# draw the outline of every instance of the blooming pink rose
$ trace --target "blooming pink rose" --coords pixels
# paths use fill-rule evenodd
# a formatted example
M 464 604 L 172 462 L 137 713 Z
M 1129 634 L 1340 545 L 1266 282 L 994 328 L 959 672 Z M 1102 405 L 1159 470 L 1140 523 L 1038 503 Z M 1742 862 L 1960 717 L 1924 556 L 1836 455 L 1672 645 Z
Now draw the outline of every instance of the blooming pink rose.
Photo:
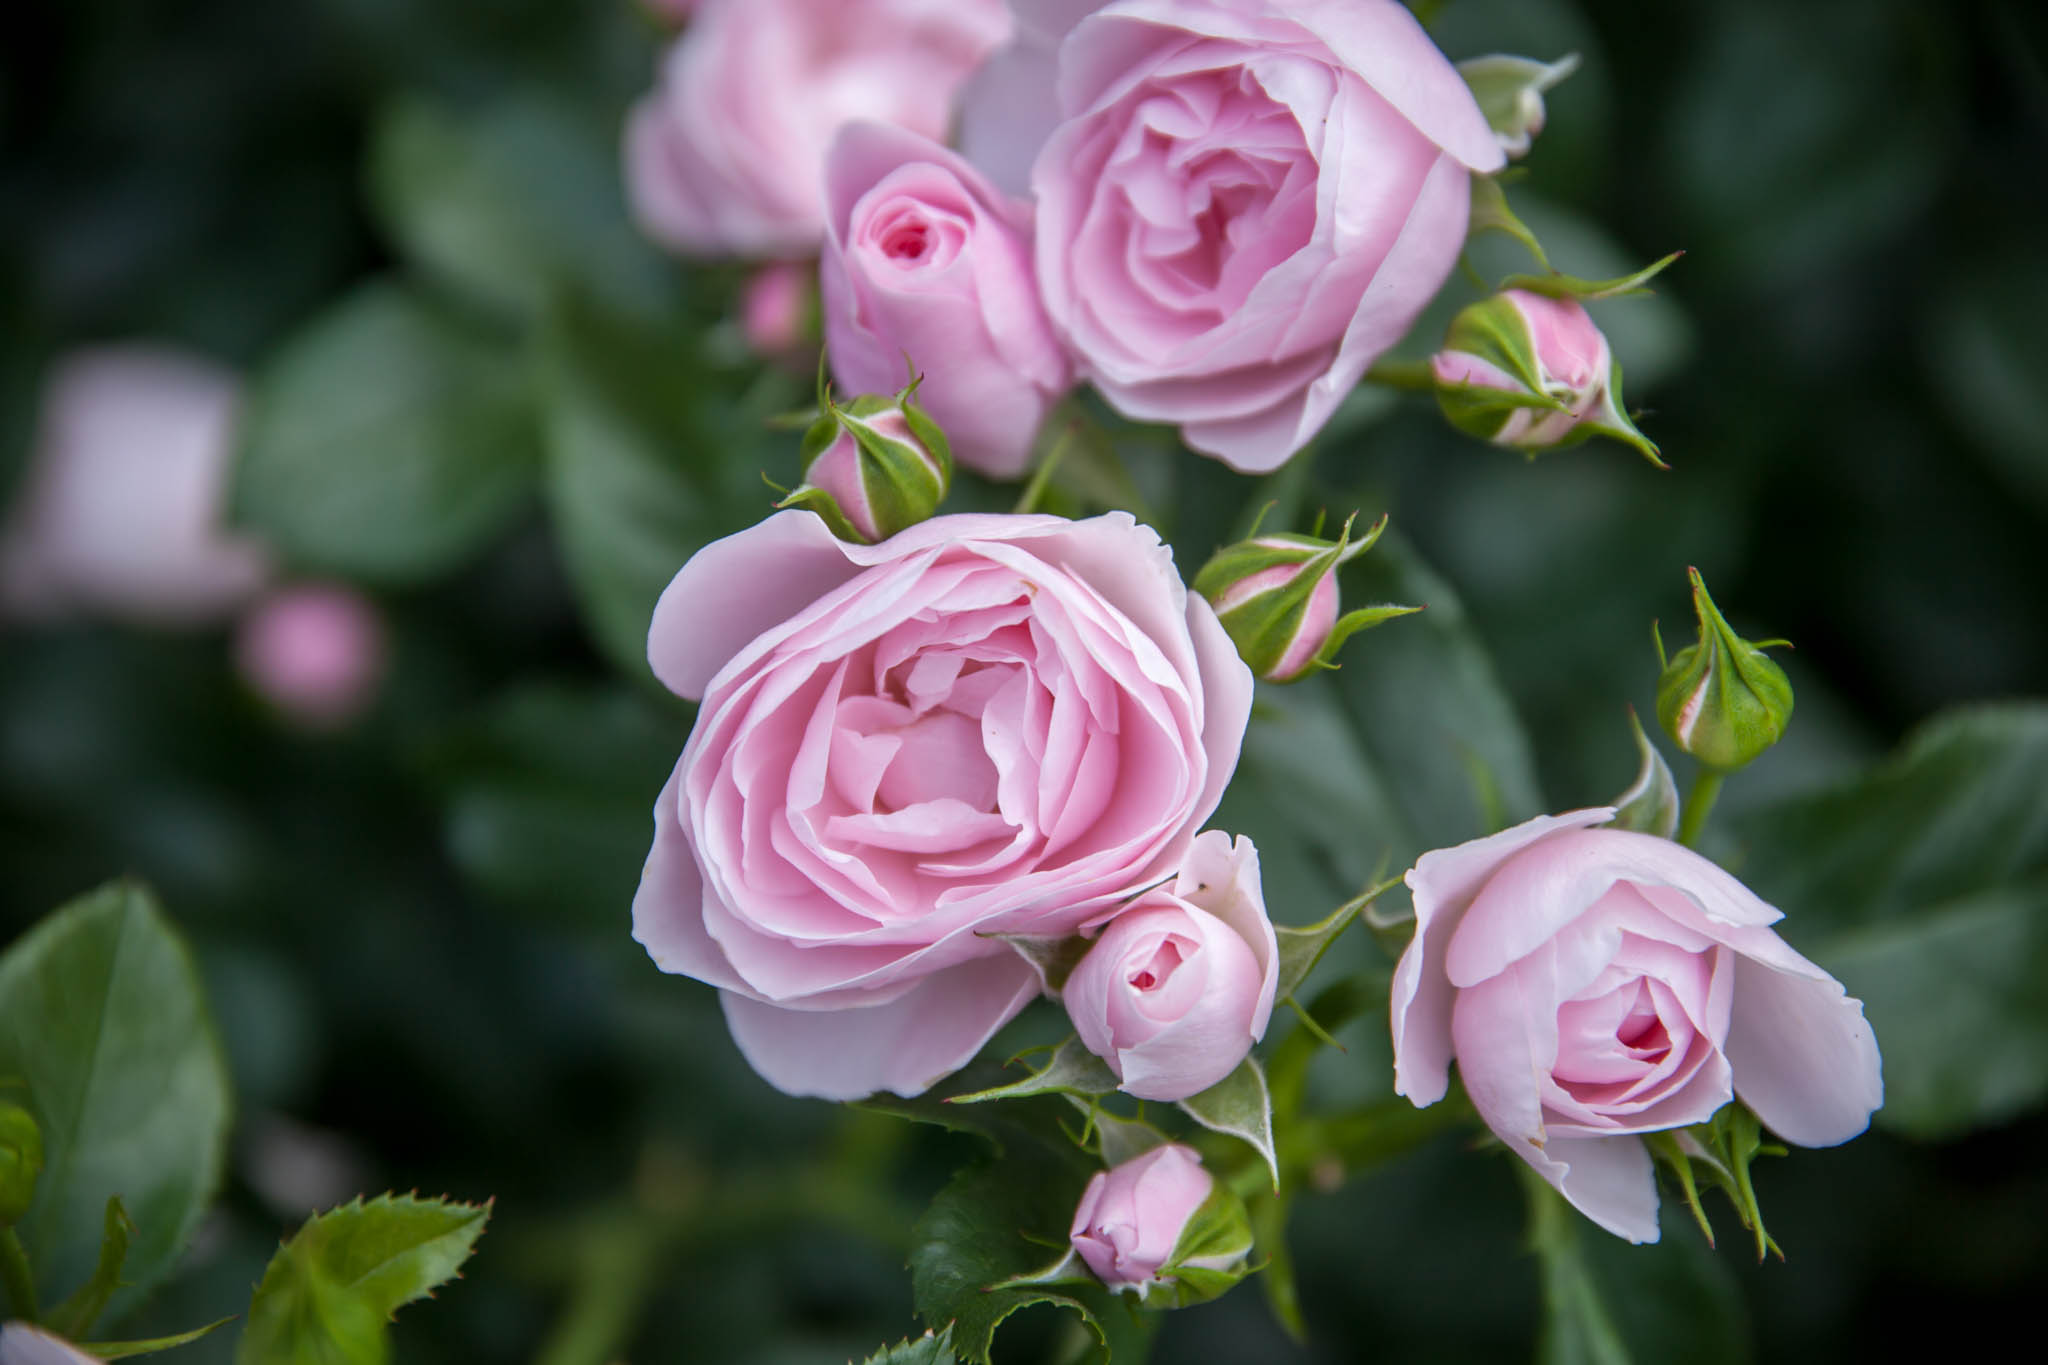
M 914 1095 L 963 1063 L 1040 989 L 1035 969 L 994 934 L 1064 935 L 1176 869 L 1230 777 L 1249 712 L 1251 679 L 1206 603 L 1186 592 L 1156 534 L 1120 512 L 1076 523 L 1051 516 L 949 515 L 921 523 L 871 547 L 838 541 L 816 514 L 792 509 L 699 551 L 663 593 L 650 627 L 649 662 L 668 688 L 701 702 L 694 731 L 656 808 L 656 835 L 634 906 L 635 934 L 660 966 L 718 986 L 736 1043 L 759 1072 L 786 1092 L 846 1099 L 885 1089 Z
M 340 585 L 309 584 L 286 588 L 269 595 L 245 617 L 238 631 L 236 654 L 240 671 L 251 687 L 289 718 L 316 730 L 340 726 L 355 718 L 373 699 L 385 665 L 386 644 L 383 623 L 375 607 L 357 592 Z
M 1394 0 L 1043 0 L 1025 7 L 1018 45 L 999 56 L 967 96 L 967 154 L 1000 185 L 1016 184 L 1029 138 L 1004 129 L 1006 110 L 1056 104 L 1061 120 L 1036 150 L 1029 181 L 1037 199 L 1037 266 L 1046 309 L 1085 373 L 1113 405 L 1132 418 L 1179 423 L 1188 442 L 1244 471 L 1270 471 L 1310 440 L 1374 359 L 1399 340 L 1445 279 L 1465 242 L 1471 171 L 1499 169 L 1505 157 L 1469 89 L 1405 7 Z M 1038 59 L 1055 24 L 1065 24 L 1055 63 Z
M 842 124 L 872 118 L 940 138 L 948 131 L 957 86 L 1009 32 L 1009 16 L 1002 0 L 705 0 L 666 58 L 660 83 L 629 115 L 625 147 L 626 186 L 636 215 L 652 237 L 679 249 L 702 254 L 797 255 L 816 249 L 823 231 L 820 179 L 826 149 Z
M 1214 1188 L 1214 1177 L 1202 1167 L 1199 1155 L 1186 1145 L 1166 1144 L 1092 1177 L 1077 1207 L 1070 1234 L 1071 1245 L 1096 1276 L 1113 1289 L 1143 1287 L 1159 1279 L 1190 1221 Z
M 1391 1001 L 1397 1092 L 1424 1106 L 1444 1097 L 1453 1056 L 1470 1099 L 1492 1131 L 1588 1217 L 1633 1242 L 1657 1240 L 1657 1200 L 1651 1157 L 1637 1134 L 1700 1123 L 1737 1097 L 1779 1138 L 1803 1146 L 1837 1145 L 1863 1131 L 1883 1098 L 1878 1049 L 1859 1002 L 1768 928 L 1781 914 L 1711 862 L 1675 843 L 1644 834 L 1596 828 L 1615 812 L 1596 809 L 1538 818 L 1484 839 L 1426 854 L 1406 876 L 1416 908 L 1416 935 L 1397 966 Z
M 1005 197 L 959 157 L 928 139 L 887 125 L 856 122 L 840 132 L 826 164 L 827 244 L 821 261 L 821 288 L 829 359 L 840 386 L 857 393 L 893 392 L 905 378 L 905 357 L 924 379 L 917 399 L 945 431 L 957 461 L 999 479 L 1024 472 L 1043 416 L 1072 383 L 1069 366 L 1040 305 L 1031 263 L 1029 210 Z
M 1264 908 L 1256 849 L 1249 839 L 1211 830 L 1198 837 L 1172 886 L 1156 888 L 1117 911 L 1065 982 L 1063 1000 L 1082 1042 L 1114 1070 L 1125 1092 L 1148 1100 L 1175 1101 L 1198 1093 L 1228 1077 L 1264 1034 L 1273 1008 L 1278 969 L 1277 937 Z
M 78 352 L 59 362 L 45 389 L 35 455 L 0 547 L 0 606 L 22 617 L 82 612 L 153 624 L 197 624 L 227 614 L 258 589 L 267 575 L 266 555 L 253 542 L 226 533 L 223 523 L 240 387 L 232 374 L 194 355 L 133 344 Z

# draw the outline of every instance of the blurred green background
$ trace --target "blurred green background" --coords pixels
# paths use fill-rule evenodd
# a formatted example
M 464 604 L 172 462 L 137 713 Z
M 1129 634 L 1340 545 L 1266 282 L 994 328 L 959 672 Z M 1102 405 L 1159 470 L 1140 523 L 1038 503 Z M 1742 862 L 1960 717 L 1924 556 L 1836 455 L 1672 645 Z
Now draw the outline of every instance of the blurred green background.
M 135 336 L 192 346 L 254 376 L 249 441 L 288 430 L 307 467 L 251 466 L 238 505 L 293 565 L 367 584 L 390 616 L 394 667 L 375 711 L 343 735 L 305 736 L 282 725 L 237 683 L 224 636 L 72 625 L 0 632 L 0 936 L 117 873 L 149 880 L 196 944 L 240 1096 L 229 1180 L 183 1271 L 133 1326 L 164 1331 L 239 1310 L 275 1241 L 315 1204 L 388 1187 L 500 1201 L 467 1279 L 400 1319 L 397 1359 L 428 1362 L 838 1362 L 910 1330 L 909 1223 L 970 1146 L 964 1140 L 770 1092 L 731 1051 L 712 991 L 658 974 L 626 933 L 652 799 L 688 730 L 688 711 L 633 674 L 647 596 L 696 543 L 766 509 L 758 474 L 795 475 L 795 440 L 759 420 L 802 399 L 806 381 L 748 358 L 730 323 L 739 270 L 680 268 L 637 239 L 620 205 L 615 130 L 651 77 L 661 32 L 624 0 L 72 0 L 13 13 L 0 67 L 0 488 L 28 454 L 41 374 L 70 346 Z M 1610 275 L 1683 247 L 1654 299 L 1598 307 L 1670 473 L 1603 445 L 1529 462 L 1452 434 L 1425 400 L 1355 400 L 1321 443 L 1299 505 L 1392 511 L 1437 624 L 1401 645 L 1399 623 L 1353 644 L 1342 685 L 1283 695 L 1257 781 L 1271 783 L 1320 707 L 1386 705 L 1446 657 L 1504 695 L 1529 735 L 1534 768 L 1506 776 L 1508 805 L 1561 809 L 1610 797 L 1634 772 L 1623 704 L 1650 713 L 1653 617 L 1682 639 L 1690 563 L 1740 629 L 1788 638 L 1799 709 L 1786 744 L 1729 787 L 1720 851 L 1784 904 L 1805 844 L 1772 843 L 1804 795 L 1859 772 L 1944 708 L 2048 691 L 2048 12 L 2022 0 L 1817 0 L 1650 7 L 1617 0 L 1449 0 L 1434 30 L 1449 55 L 1582 53 L 1511 196 L 1564 270 Z M 1588 1228 L 1583 1245 L 1641 1359 L 1805 1362 L 1905 1357 L 1918 1343 L 2025 1328 L 2048 1267 L 2048 987 L 2036 914 L 1998 1038 L 1969 1033 L 2012 1081 L 2000 1103 L 1918 1112 L 1845 1148 L 1761 1165 L 1762 1204 L 1787 1261 L 1756 1266 L 1723 1206 L 1717 1254 L 1667 1196 L 1662 1247 L 1637 1254 Z M 1527 1361 L 1542 1297 L 1509 1160 L 1449 1138 L 1299 1204 L 1292 1240 L 1311 1340 L 1287 1345 L 1255 1288 L 1174 1316 L 1157 1360 Z M 1397 779 L 1404 834 L 1300 819 L 1287 850 L 1276 916 L 1317 918 L 1381 852 L 1477 834 Z M 1249 483 L 1186 456 L 1169 468 L 1137 444 L 1130 462 L 1190 575 L 1252 495 Z M 408 459 L 435 463 L 447 501 L 349 521 L 348 487 Z M 1363 1023 L 1317 1069 L 1332 1100 L 1385 1093 L 1383 1025 Z M 2034 823 L 2012 834 L 2010 877 L 2042 885 L 2041 766 L 2013 777 Z M 447 379 L 407 407 L 378 397 L 421 364 Z M 1005 1339 L 1017 1359 L 1041 1358 L 1061 1325 L 1048 1317 Z M 1915 1044 L 1879 1025 L 1888 1060 Z M 172 1358 L 227 1360 L 219 1340 Z M 1303 769 L 1304 791 L 1351 784 Z

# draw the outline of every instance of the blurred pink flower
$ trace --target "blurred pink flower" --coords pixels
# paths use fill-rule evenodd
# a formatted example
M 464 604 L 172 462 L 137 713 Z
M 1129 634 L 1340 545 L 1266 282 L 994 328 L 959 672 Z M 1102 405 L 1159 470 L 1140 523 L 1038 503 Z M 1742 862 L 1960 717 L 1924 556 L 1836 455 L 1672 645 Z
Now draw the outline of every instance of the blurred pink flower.
M 638 103 L 627 120 L 624 155 L 628 193 L 636 216 L 651 236 L 677 250 L 706 255 L 799 255 L 816 249 L 824 232 L 820 177 L 827 147 L 841 126 L 854 119 L 875 119 L 940 139 L 949 131 L 957 87 L 1009 33 L 1010 19 L 1004 0 L 705 0 L 666 57 L 656 89 Z
M 340 585 L 309 584 L 286 587 L 268 595 L 241 621 L 236 644 L 237 665 L 249 686 L 291 719 L 311 729 L 335 728 L 355 718 L 370 704 L 383 675 L 387 655 L 384 625 L 375 607 L 359 593 Z
M 222 524 L 232 457 L 239 384 L 232 374 L 192 354 L 145 346 L 129 345 L 76 352 L 58 362 L 46 385 L 34 456 L 0 542 L 0 611 L 29 618 L 87 614 L 151 624 L 198 624 L 226 616 L 259 589 L 267 576 L 267 557 L 254 541 L 227 533 Z
M 747 280 L 741 294 L 741 329 L 750 348 L 758 355 L 769 357 L 785 356 L 801 347 L 806 340 L 813 309 L 813 269 L 808 262 L 780 261 L 759 267 Z

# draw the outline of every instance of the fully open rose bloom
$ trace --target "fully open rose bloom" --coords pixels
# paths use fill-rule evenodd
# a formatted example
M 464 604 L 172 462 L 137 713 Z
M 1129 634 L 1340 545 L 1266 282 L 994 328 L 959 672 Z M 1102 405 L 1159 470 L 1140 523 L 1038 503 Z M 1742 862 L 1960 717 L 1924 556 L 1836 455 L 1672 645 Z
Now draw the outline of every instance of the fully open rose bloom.
M 634 906 L 635 934 L 660 966 L 718 986 L 734 1038 L 755 1069 L 786 1092 L 846 1099 L 885 1089 L 913 1095 L 962 1064 L 1041 988 L 1035 968 L 995 934 L 1064 935 L 1177 868 L 1232 772 L 1249 710 L 1252 680 L 1205 601 L 1186 592 L 1158 536 L 1120 512 L 1076 523 L 1050 516 L 957 515 L 931 519 L 872 547 L 841 542 L 811 512 L 790 510 L 699 551 L 664 592 L 653 618 L 648 654 L 656 675 L 677 694 L 702 700 L 695 728 L 656 810 L 656 835 Z
M 1126 416 L 1179 424 L 1188 443 L 1248 472 L 1274 469 L 1318 431 L 1374 359 L 1395 343 L 1438 290 L 1464 246 L 1472 172 L 1499 169 L 1505 157 L 1469 89 L 1405 7 L 1392 0 L 1018 0 L 1020 38 L 971 89 L 964 118 L 968 154 L 1003 186 L 1021 182 L 1024 157 L 1037 204 L 1037 264 L 1047 312 L 1097 388 Z M 1060 119 L 1039 146 L 1026 131 L 1050 106 Z
M 1118 911 L 1063 985 L 1063 1000 L 1083 1044 L 1110 1066 L 1126 1092 L 1146 1100 L 1176 1101 L 1196 1094 L 1228 1077 L 1264 1034 L 1273 1008 L 1278 972 L 1277 939 L 1264 905 L 1257 852 L 1249 839 L 1212 830 L 1200 835 L 1172 884 L 1155 888 Z
M 1883 1099 L 1878 1049 L 1859 1002 L 1768 927 L 1782 916 L 1718 866 L 1675 843 L 1645 834 L 1598 828 L 1615 812 L 1595 809 L 1536 819 L 1489 837 L 1425 855 L 1407 875 L 1416 910 L 1416 934 L 1396 969 L 1391 1003 L 1397 1092 L 1424 1106 L 1444 1097 L 1452 1058 L 1479 1114 L 1498 1137 L 1593 1221 L 1635 1243 L 1657 1240 L 1657 1202 L 1652 1159 L 1638 1134 L 1700 1123 L 1738 1097 L 1776 1136 L 1801 1146 L 1830 1146 L 1860 1134 Z
M 840 126 L 854 119 L 880 120 L 939 139 L 949 130 L 957 87 L 1010 30 L 1003 0 L 704 0 L 665 60 L 659 84 L 629 115 L 625 148 L 627 189 L 636 215 L 653 237 L 678 249 L 713 255 L 807 254 L 817 248 L 823 229 L 820 177 L 827 148 Z
M 1029 464 L 1035 435 L 1048 408 L 1070 385 L 1070 367 L 1043 314 L 1030 260 L 1029 210 L 1005 196 L 956 155 L 925 138 L 884 124 L 849 124 L 833 145 L 825 175 L 828 239 L 820 269 L 825 331 L 832 370 L 841 385 L 855 393 L 891 392 L 904 382 L 906 357 L 923 379 L 917 399 L 946 433 L 957 461 L 995 478 L 1016 478 Z

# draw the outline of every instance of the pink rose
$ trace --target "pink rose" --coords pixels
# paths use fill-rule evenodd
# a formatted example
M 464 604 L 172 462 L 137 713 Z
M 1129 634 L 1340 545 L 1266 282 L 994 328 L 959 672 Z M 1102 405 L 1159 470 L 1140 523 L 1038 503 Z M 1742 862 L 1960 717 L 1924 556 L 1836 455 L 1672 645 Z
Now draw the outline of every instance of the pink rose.
M 957 86 L 1009 32 L 1009 17 L 1002 0 L 706 0 L 667 55 L 659 85 L 629 114 L 625 147 L 626 186 L 636 215 L 652 237 L 679 249 L 702 254 L 801 255 L 816 249 L 823 231 L 820 179 L 826 149 L 843 123 L 864 118 L 895 124 L 935 138 L 948 132 Z
M 1211 830 L 1197 839 L 1171 888 L 1158 887 L 1118 910 L 1064 984 L 1063 1000 L 1082 1042 L 1117 1074 L 1125 1092 L 1148 1100 L 1175 1101 L 1198 1093 L 1228 1077 L 1264 1034 L 1273 1008 L 1278 969 L 1277 940 L 1263 903 L 1257 853 L 1250 840 Z
M 784 261 L 771 263 L 756 270 L 747 280 L 741 297 L 741 326 L 748 345 L 756 354 L 770 357 L 783 356 L 800 349 L 807 338 L 812 319 L 811 272 L 805 264 Z
M 1006 110 L 1056 105 L 1062 119 L 1036 151 L 1029 180 L 1037 199 L 1037 265 L 1046 308 L 1057 330 L 1110 404 L 1133 418 L 1178 423 L 1187 442 L 1245 471 L 1270 471 L 1310 440 L 1374 359 L 1396 343 L 1443 283 L 1465 242 L 1471 172 L 1499 169 L 1505 156 L 1467 86 L 1404 6 L 1393 0 L 1122 0 L 1104 5 L 1046 0 L 1029 8 L 1018 45 L 998 57 L 967 97 L 968 154 L 1000 185 L 1016 184 L 1029 138 L 1003 132 Z M 1062 23 L 1056 63 L 1034 58 Z
M 872 547 L 838 541 L 818 516 L 793 509 L 704 548 L 661 596 L 650 630 L 649 663 L 672 691 L 702 700 L 694 730 L 656 809 L 656 834 L 634 907 L 635 933 L 659 966 L 718 986 L 736 1043 L 759 1072 L 786 1092 L 847 1099 L 885 1089 L 914 1095 L 962 1064 L 1040 989 L 1036 970 L 994 934 L 1065 935 L 1178 867 L 1231 774 L 1249 712 L 1251 679 L 1206 603 L 1186 592 L 1158 536 L 1121 512 L 1076 523 L 1050 516 L 954 515 L 926 521 Z
M 1588 1217 L 1634 1243 L 1657 1240 L 1657 1200 L 1651 1157 L 1637 1134 L 1701 1123 L 1737 1097 L 1778 1137 L 1801 1146 L 1834 1146 L 1862 1132 L 1882 1099 L 1879 1053 L 1860 1002 L 1766 927 L 1782 916 L 1713 863 L 1671 841 L 1600 826 L 1614 811 L 1595 809 L 1536 819 L 1489 837 L 1425 855 L 1407 875 L 1416 910 L 1416 935 L 1397 966 L 1391 998 L 1397 1091 L 1423 1107 L 1445 1096 L 1453 1056 L 1470 1099 L 1492 1131 Z
M 266 556 L 254 542 L 228 534 L 223 523 L 240 387 L 232 374 L 200 358 L 176 351 L 133 345 L 76 352 L 60 362 L 46 384 L 34 458 L 0 547 L 0 604 L 12 614 L 35 617 L 83 612 L 150 624 L 199 624 L 226 615 L 260 588 L 268 572 Z
M 857 393 L 892 392 L 905 378 L 905 356 L 924 379 L 916 397 L 946 433 L 956 460 L 995 478 L 1014 478 L 1026 469 L 1042 417 L 1072 383 L 1068 363 L 1044 315 L 1031 267 L 1029 209 L 1010 201 L 956 155 L 921 136 L 884 125 L 858 122 L 841 131 L 826 166 L 827 243 L 820 266 L 827 352 L 840 386 Z
M 1113 1289 L 1142 1288 L 1158 1281 L 1170 1262 L 1185 1229 L 1214 1189 L 1214 1177 L 1202 1167 L 1199 1155 L 1186 1146 L 1168 1143 L 1091 1178 L 1078 1205 L 1070 1234 L 1071 1245 L 1097 1277 Z
M 359 715 L 373 699 L 387 659 L 384 626 L 375 606 L 355 591 L 340 585 L 308 584 L 283 589 L 268 596 L 245 617 L 238 631 L 236 652 L 239 669 L 251 688 L 296 722 L 316 730 L 342 726 Z

